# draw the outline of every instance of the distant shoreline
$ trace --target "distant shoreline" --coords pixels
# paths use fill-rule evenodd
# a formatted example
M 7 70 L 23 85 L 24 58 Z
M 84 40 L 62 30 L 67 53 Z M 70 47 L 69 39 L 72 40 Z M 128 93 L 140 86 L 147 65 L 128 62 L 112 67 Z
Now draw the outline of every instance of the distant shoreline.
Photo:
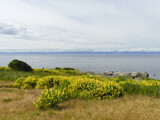
M 87 55 L 95 55 L 93 54 L 98 55 L 100 55 L 98 54 L 103 55 L 160 55 L 160 52 L 118 52 L 120 51 L 116 52 L 100 52 L 86 51 L 76 51 L 72 52 L 0 52 L 0 54 L 79 54 L 80 56 L 80 54 L 84 55 L 82 54 Z

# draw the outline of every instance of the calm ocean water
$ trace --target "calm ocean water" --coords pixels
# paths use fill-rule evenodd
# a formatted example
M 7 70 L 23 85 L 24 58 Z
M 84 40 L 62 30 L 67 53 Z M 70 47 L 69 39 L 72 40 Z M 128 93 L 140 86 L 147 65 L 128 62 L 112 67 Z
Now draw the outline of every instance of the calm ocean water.
M 17 59 L 22 60 L 26 62 L 32 66 L 34 68 L 46 68 L 65 67 L 71 67 L 79 69 L 83 71 L 92 71 L 98 73 L 102 73 L 109 70 L 124 72 L 147 72 L 149 73 L 151 78 L 153 78 L 160 79 L 160 55 L 73 55 L 66 55 L 48 54 L 0 54 L 0 66 L 7 66 L 10 61 L 14 59 Z M 155 74 L 157 76 L 152 76 Z

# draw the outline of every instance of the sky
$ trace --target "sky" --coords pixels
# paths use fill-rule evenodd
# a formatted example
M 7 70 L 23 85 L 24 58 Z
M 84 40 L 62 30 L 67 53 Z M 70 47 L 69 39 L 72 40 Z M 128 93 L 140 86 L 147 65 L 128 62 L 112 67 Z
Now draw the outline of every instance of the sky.
M 17 50 L 44 51 L 115 51 L 113 50 L 122 51 L 160 51 L 160 0 L 0 0 L 0 51 L 11 50 Z

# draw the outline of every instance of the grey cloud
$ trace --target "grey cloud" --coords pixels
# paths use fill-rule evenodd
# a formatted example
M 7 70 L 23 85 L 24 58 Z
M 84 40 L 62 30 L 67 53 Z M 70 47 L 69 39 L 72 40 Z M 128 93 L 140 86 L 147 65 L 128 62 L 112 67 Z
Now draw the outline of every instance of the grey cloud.
M 12 35 L 17 35 L 21 33 L 26 33 L 27 31 L 27 29 L 23 27 L 15 27 L 14 25 L 10 25 L 2 23 L 0 23 L 0 32 L 1 34 Z
M 33 41 L 37 40 L 41 40 L 39 39 L 43 36 L 39 35 L 34 35 L 34 32 L 33 32 L 27 28 L 27 27 L 20 24 L 16 25 L 18 24 L 15 24 L 11 25 L 13 24 L 0 23 L 0 34 L 9 35 L 14 37 L 15 38 L 27 40 L 35 40 Z

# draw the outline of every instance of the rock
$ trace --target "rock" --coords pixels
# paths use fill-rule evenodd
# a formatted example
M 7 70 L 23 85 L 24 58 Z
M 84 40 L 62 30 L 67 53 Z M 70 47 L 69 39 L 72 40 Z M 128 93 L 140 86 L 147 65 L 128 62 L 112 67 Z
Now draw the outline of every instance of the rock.
M 129 75 L 132 77 L 139 77 L 140 75 L 140 73 L 138 72 L 134 72 Z
M 113 72 L 114 77 L 115 76 L 119 76 L 123 74 L 124 73 L 118 72 Z
M 131 73 L 123 73 L 123 76 L 130 76 Z
M 137 77 L 148 78 L 149 77 L 149 73 L 145 72 L 133 72 L 135 73 L 131 73 L 130 76 L 133 77 Z
M 144 78 L 148 78 L 149 77 L 149 73 L 145 72 L 141 72 L 140 75 L 140 77 Z
M 139 77 L 144 78 L 148 78 L 149 77 L 149 73 L 145 72 L 137 72 L 129 73 L 125 73 L 113 71 L 105 71 L 107 72 L 103 73 L 103 75 L 108 76 L 118 77 L 119 76 L 123 76 L 137 78 Z

